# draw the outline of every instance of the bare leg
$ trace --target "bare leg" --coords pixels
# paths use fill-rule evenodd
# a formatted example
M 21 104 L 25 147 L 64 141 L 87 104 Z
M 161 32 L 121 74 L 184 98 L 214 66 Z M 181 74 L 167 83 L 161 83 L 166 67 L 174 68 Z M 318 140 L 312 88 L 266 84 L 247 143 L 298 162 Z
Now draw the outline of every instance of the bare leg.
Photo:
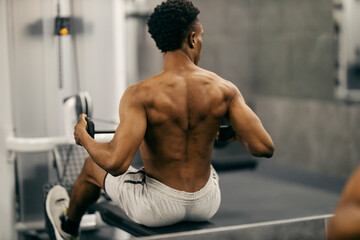
M 88 207 L 92 204 L 96 202 L 100 195 L 100 190 L 104 188 L 103 183 L 107 172 L 100 167 L 93 161 L 91 157 L 88 157 L 85 161 L 83 168 L 73 187 L 70 198 L 70 202 L 67 214 L 68 219 L 74 222 L 79 223 L 81 219 Z
M 341 198 L 338 206 L 335 212 L 335 215 L 331 221 L 328 230 L 328 239 L 333 240 L 360 239 L 360 176 L 360 168 L 359 166 L 346 185 Z

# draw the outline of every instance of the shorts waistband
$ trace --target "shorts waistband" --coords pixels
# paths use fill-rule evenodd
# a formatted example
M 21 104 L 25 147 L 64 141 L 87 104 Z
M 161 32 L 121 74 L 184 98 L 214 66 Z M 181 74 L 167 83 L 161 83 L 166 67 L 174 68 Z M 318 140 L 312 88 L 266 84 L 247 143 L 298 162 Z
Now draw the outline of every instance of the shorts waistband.
M 178 190 L 177 190 L 166 185 L 157 180 L 146 175 L 146 177 L 145 181 L 148 187 L 155 191 L 159 193 L 164 197 L 174 201 L 186 203 L 194 203 L 199 201 L 202 200 L 205 195 L 207 195 L 214 185 L 213 181 L 217 181 L 218 176 L 212 166 L 211 165 L 211 169 L 209 178 L 207 182 L 204 187 L 199 190 L 195 192 L 189 192 Z

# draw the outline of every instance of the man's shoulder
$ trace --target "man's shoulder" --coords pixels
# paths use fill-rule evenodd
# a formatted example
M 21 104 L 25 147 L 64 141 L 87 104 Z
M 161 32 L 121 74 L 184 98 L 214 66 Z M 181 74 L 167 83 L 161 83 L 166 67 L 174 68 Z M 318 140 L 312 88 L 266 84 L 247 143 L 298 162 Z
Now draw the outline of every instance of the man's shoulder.
M 141 94 L 145 91 L 147 91 L 149 87 L 151 87 L 152 86 L 149 81 L 152 78 L 149 78 L 145 80 L 142 80 L 136 83 L 129 86 L 126 91 L 132 94 L 132 95 Z
M 146 105 L 152 98 L 153 95 L 157 92 L 156 86 L 158 85 L 153 82 L 156 81 L 156 77 L 154 76 L 144 80 L 142 80 L 136 83 L 129 86 L 124 94 L 124 96 L 132 101 L 142 105 Z
M 125 100 L 132 101 L 130 102 L 135 103 L 140 104 L 144 102 L 144 98 L 146 95 L 146 90 L 143 81 L 136 83 L 131 85 L 128 87 L 123 95 L 122 99 Z
M 204 77 L 210 79 L 208 80 L 218 81 L 222 81 L 223 79 L 215 73 L 210 71 L 203 68 L 198 67 L 197 67 L 195 72 L 194 70 L 194 74 L 196 77 L 196 75 Z
M 217 87 L 224 90 L 225 91 L 233 91 L 237 89 L 237 88 L 232 82 L 225 79 L 213 72 L 199 67 L 197 67 L 196 70 L 191 72 L 190 74 L 192 78 L 197 79 L 204 79 L 213 83 L 213 84 L 218 85 L 215 87 Z M 162 81 L 165 76 L 166 78 L 166 74 L 162 73 L 153 76 L 139 82 L 128 87 L 127 91 L 133 96 L 136 95 L 148 95 L 148 94 L 153 92 L 154 88 L 158 88 L 158 86 L 157 82 Z
M 200 74 L 205 76 L 219 84 L 222 85 L 232 88 L 236 86 L 232 83 L 233 82 L 227 80 L 223 78 L 217 74 L 211 71 L 198 67 L 199 71 Z
M 214 83 L 218 85 L 218 87 L 226 91 L 233 91 L 237 89 L 237 87 L 232 82 L 221 77 L 215 73 L 207 70 L 205 69 L 199 68 L 203 75 L 204 73 L 206 77 L 212 80 L 213 80 Z
M 160 78 L 161 80 L 161 73 L 158 74 L 153 76 L 152 76 L 144 80 L 142 80 L 137 83 L 132 85 L 133 88 L 138 90 L 139 91 L 146 91 L 153 87 L 154 86 L 154 82 L 159 81 Z

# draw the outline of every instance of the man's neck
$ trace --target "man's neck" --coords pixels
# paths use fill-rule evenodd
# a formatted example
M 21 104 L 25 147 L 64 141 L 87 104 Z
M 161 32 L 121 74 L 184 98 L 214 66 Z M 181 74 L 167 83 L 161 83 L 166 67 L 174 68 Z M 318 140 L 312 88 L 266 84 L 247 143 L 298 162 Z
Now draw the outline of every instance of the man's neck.
M 189 55 L 184 52 L 185 51 L 178 49 L 180 50 L 170 51 L 163 54 L 163 69 L 164 71 L 176 68 L 190 66 L 194 66 L 194 62 Z

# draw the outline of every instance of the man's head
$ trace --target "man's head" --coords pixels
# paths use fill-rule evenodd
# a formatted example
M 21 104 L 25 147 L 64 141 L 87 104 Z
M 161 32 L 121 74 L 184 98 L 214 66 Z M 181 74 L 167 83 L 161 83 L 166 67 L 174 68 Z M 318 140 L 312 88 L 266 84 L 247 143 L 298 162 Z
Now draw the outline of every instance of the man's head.
M 156 7 L 148 20 L 148 30 L 155 42 L 158 48 L 163 52 L 174 51 L 180 49 L 188 48 L 192 49 L 195 58 L 199 58 L 194 60 L 196 64 L 200 57 L 200 52 L 202 44 L 202 41 L 201 37 L 203 33 L 202 27 L 197 17 L 200 12 L 199 9 L 194 6 L 191 1 L 185 0 L 167 0 Z

